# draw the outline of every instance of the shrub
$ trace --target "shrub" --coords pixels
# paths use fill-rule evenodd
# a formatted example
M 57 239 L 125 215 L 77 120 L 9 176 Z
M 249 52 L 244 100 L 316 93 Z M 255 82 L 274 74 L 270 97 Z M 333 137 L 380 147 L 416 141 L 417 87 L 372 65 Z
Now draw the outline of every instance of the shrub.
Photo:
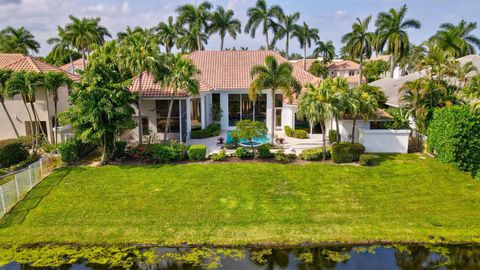
M 0 169 L 0 176 L 7 174 L 7 170 L 3 169 Z
M 342 142 L 340 143 L 334 144 L 332 147 L 331 153 L 332 155 L 332 159 L 334 163 L 347 163 L 359 161 L 360 155 L 364 153 L 365 152 L 365 148 L 362 144 L 356 143 Z
M 15 171 L 23 168 L 26 167 L 31 164 L 39 160 L 40 158 L 40 156 L 35 153 L 31 155 L 26 159 L 10 167 L 10 171 Z
M 191 131 L 191 133 L 190 135 L 192 139 L 200 139 L 212 137 L 217 136 L 219 136 L 221 131 L 221 125 L 219 124 L 212 124 L 210 125 L 204 129 Z
M 361 154 L 359 160 L 359 164 L 362 166 L 374 166 L 378 165 L 379 159 L 380 158 L 376 155 L 368 154 Z
M 125 151 L 127 144 L 127 142 L 125 141 L 116 141 L 115 144 L 115 156 L 118 158 L 123 157 L 125 155 Z
M 212 154 L 211 157 L 212 160 L 215 161 L 222 161 L 226 159 L 227 157 L 226 153 L 224 149 L 223 148 L 220 152 Z
M 447 107 L 435 110 L 433 117 L 428 129 L 428 136 L 427 143 L 429 151 L 433 152 L 440 161 L 452 164 L 461 170 L 470 172 L 474 175 L 480 171 L 480 114 L 473 112 L 468 105 L 458 106 Z
M 248 148 L 243 147 L 239 147 L 235 150 L 235 154 L 238 158 L 243 159 L 249 159 L 254 157 L 254 154 L 247 149 Z
M 273 155 L 270 150 L 271 149 L 271 145 L 267 144 L 263 144 L 258 147 L 258 157 L 262 159 L 268 159 L 273 157 Z
M 197 144 L 195 145 L 191 145 L 188 150 L 188 156 L 190 160 L 205 160 L 206 154 L 206 146 L 202 144 Z
M 58 148 L 58 145 L 53 144 L 43 143 L 40 148 L 41 148 L 41 150 L 45 153 L 51 153 L 55 152 Z
M 328 139 L 330 144 L 336 143 L 339 135 L 337 131 L 332 129 L 330 129 L 329 132 Z
M 314 149 L 310 149 L 304 150 L 300 153 L 299 158 L 303 160 L 315 161 L 316 160 L 322 160 L 323 158 L 323 148 L 316 148 Z M 330 159 L 331 157 L 331 148 L 329 147 L 327 147 L 326 155 L 326 159 Z
M 290 162 L 296 159 L 298 157 L 293 153 L 289 154 L 285 154 L 284 150 L 278 150 L 274 155 L 276 161 L 282 162 L 287 163 L 285 162 Z
M 28 158 L 29 154 L 22 142 L 18 140 L 11 141 L 9 140 L 10 141 L 4 144 L 0 147 L 0 168 L 5 168 L 18 163 Z
M 292 137 L 300 139 L 306 139 L 308 138 L 308 134 L 306 131 L 302 130 L 297 130 L 293 129 L 289 126 L 285 126 L 284 129 L 285 133 L 288 137 Z
M 96 145 L 89 143 L 83 143 L 80 139 L 72 138 L 58 145 L 58 150 L 60 155 L 61 161 L 65 163 L 70 164 L 75 161 L 87 156 L 89 154 L 96 148 Z
M 148 161 L 152 161 L 156 163 L 166 163 L 174 161 L 181 161 L 186 160 L 188 147 L 185 144 L 177 142 L 170 142 L 172 143 L 160 144 L 151 144 L 146 147 L 144 152 L 141 152 L 142 148 L 139 149 L 141 153 L 136 153 L 138 157 L 144 160 Z

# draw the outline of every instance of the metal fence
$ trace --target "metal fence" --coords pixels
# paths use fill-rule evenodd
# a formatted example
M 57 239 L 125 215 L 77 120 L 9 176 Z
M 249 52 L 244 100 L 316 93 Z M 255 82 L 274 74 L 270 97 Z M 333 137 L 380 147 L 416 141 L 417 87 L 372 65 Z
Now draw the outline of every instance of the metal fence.
M 18 173 L 16 173 L 14 179 L 0 186 L 0 218 L 10 211 L 20 200 L 24 198 L 29 191 L 39 183 L 54 170 L 54 166 L 55 156 L 44 156 L 39 160 Z

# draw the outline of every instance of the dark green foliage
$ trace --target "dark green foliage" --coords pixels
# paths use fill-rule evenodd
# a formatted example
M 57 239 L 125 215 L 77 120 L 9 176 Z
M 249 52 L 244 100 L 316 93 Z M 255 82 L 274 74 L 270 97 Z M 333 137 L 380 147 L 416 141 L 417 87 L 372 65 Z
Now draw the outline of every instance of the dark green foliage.
M 126 145 L 127 147 L 127 142 L 125 141 L 116 141 L 115 144 L 115 154 L 117 158 L 123 157 L 125 155 Z
M 409 114 L 405 109 L 399 108 L 389 108 L 384 110 L 393 117 L 392 121 L 385 121 L 373 122 L 373 127 L 371 128 L 378 129 L 383 129 L 404 130 L 409 130 L 411 129 L 410 125 Z
M 332 159 L 334 163 L 346 163 L 355 162 L 359 161 L 360 155 L 361 155 L 365 152 L 365 148 L 362 144 L 356 143 L 343 142 L 332 145 L 332 149 L 331 153 L 332 155 Z
M 81 54 L 75 51 L 71 50 L 63 50 L 60 54 L 56 55 L 53 50 L 47 55 L 47 56 L 42 59 L 45 61 L 51 64 L 56 66 L 60 66 L 66 64 L 70 64 L 70 61 L 69 54 L 71 54 L 73 60 L 81 58 Z
M 243 147 L 239 147 L 235 150 L 235 154 L 238 158 L 243 159 L 250 159 L 254 157 L 254 156 L 253 152 L 250 152 L 247 148 Z
M 290 162 L 296 159 L 297 157 L 294 153 L 288 154 L 285 153 L 284 150 L 280 150 L 275 153 L 274 154 L 275 160 L 279 162 L 283 162 L 285 163 Z
M 383 60 L 372 60 L 364 62 L 364 66 L 363 69 L 364 75 L 367 79 L 368 82 L 372 82 L 377 80 L 381 78 L 384 74 L 385 75 L 389 68 L 389 63 Z
M 34 153 L 34 154 L 28 156 L 28 158 L 10 167 L 10 171 L 15 171 L 24 168 L 33 163 L 39 160 L 40 158 L 40 156 L 38 154 Z
M 92 152 L 96 147 L 96 145 L 89 143 L 83 143 L 80 139 L 72 138 L 58 145 L 58 151 L 60 155 L 61 161 L 67 164 L 70 164 L 86 156 Z
M 212 160 L 215 161 L 222 161 L 226 159 L 227 157 L 226 153 L 224 149 L 223 148 L 220 152 L 212 154 L 211 157 Z
M 429 151 L 433 152 L 437 157 L 441 161 L 452 164 L 461 170 L 472 172 L 472 174 L 477 174 L 480 169 L 480 115 L 471 110 L 469 106 L 465 105 L 461 106 L 453 106 L 435 110 L 433 119 L 428 128 L 428 138 L 427 142 Z
M 28 158 L 29 154 L 22 142 L 18 140 L 14 140 L 10 141 L 10 139 L 8 143 L 1 143 L 4 145 L 0 145 L 0 168 L 5 168 L 18 163 Z
M 202 144 L 197 144 L 195 145 L 191 145 L 188 150 L 188 156 L 190 160 L 205 160 L 206 154 L 206 146 Z
M 219 136 L 221 131 L 221 127 L 220 124 L 211 124 L 206 128 L 201 130 L 197 130 L 191 131 L 191 138 L 194 139 L 200 139 L 212 137 L 217 136 Z
M 317 148 L 313 149 L 310 149 L 304 150 L 299 154 L 299 158 L 303 160 L 313 161 L 320 160 L 322 159 L 323 151 L 323 149 L 321 148 Z M 329 147 L 327 147 L 326 156 L 327 160 L 331 158 L 331 148 Z
M 329 135 L 328 140 L 329 138 L 329 143 L 332 144 L 338 141 L 337 140 L 337 139 L 339 135 L 337 131 L 333 129 L 330 129 L 329 131 Z
M 359 164 L 362 166 L 374 166 L 378 165 L 379 160 L 379 156 L 370 154 L 361 154 L 359 160 Z
M 306 131 L 302 130 L 297 130 L 293 129 L 289 126 L 285 126 L 284 129 L 285 133 L 288 137 L 292 137 L 300 139 L 306 139 L 308 138 L 308 134 Z
M 187 159 L 187 154 L 188 146 L 182 143 L 172 142 L 174 143 L 158 144 L 151 144 L 145 147 L 144 154 L 142 157 L 148 161 L 151 161 L 157 163 L 166 163 L 174 161 L 183 161 Z M 140 151 L 144 148 L 140 147 Z
M 258 157 L 261 159 L 268 159 L 273 157 L 273 155 L 270 150 L 271 149 L 271 145 L 269 144 L 263 144 L 258 147 Z

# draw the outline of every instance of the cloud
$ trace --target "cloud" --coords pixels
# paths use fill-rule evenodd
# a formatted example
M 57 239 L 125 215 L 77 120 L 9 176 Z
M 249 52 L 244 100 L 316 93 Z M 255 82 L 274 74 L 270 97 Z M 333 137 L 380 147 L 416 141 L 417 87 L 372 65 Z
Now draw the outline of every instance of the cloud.
M 348 14 L 344 11 L 342 10 L 337 10 L 335 13 L 335 16 L 340 17 L 344 17 Z
M 131 13 L 132 11 L 132 9 L 127 1 L 123 2 L 121 10 L 122 10 L 122 13 L 126 15 Z
M 21 4 L 22 0 L 0 0 L 0 7 L 1 5 L 16 4 Z

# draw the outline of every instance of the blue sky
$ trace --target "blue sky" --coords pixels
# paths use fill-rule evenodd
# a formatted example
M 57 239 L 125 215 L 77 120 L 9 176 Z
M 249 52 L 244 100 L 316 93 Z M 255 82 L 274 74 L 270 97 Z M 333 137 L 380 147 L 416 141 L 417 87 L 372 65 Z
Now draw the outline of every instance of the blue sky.
M 42 47 L 40 55 L 47 54 L 50 48 L 46 43 L 47 39 L 56 35 L 56 26 L 67 23 L 69 13 L 77 16 L 102 17 L 102 24 L 108 27 L 112 35 L 122 30 L 128 25 L 135 26 L 151 27 L 166 19 L 169 15 L 175 15 L 175 7 L 185 3 L 194 3 L 194 0 L 171 1 L 167 0 L 107 0 L 103 1 L 83 0 L 0 0 L 0 28 L 10 25 L 15 26 L 24 26 L 33 32 Z M 319 29 L 321 40 L 333 40 L 337 49 L 341 46 L 340 40 L 342 35 L 349 30 L 356 17 L 376 16 L 379 12 L 407 4 L 409 11 L 407 17 L 420 20 L 422 24 L 422 29 L 409 31 L 413 43 L 419 43 L 434 34 L 441 23 L 446 22 L 458 23 L 461 19 L 478 22 L 480 18 L 480 0 L 412 0 L 408 1 L 388 0 L 269 0 L 268 4 L 280 4 L 288 14 L 297 11 L 301 13 L 301 21 Z M 237 17 L 244 23 L 246 22 L 246 11 L 248 7 L 254 5 L 255 0 L 211 0 L 214 5 L 222 5 L 227 8 L 233 9 Z M 225 47 L 247 47 L 251 49 L 258 49 L 264 42 L 264 38 L 257 33 L 257 37 L 253 39 L 249 36 L 243 34 L 235 41 L 227 37 Z M 217 36 L 212 36 L 206 49 L 218 49 L 220 44 Z M 292 41 L 292 51 L 300 51 L 296 41 Z M 280 49 L 284 47 L 284 42 L 277 44 Z M 480 30 L 476 29 L 475 34 L 480 37 Z

